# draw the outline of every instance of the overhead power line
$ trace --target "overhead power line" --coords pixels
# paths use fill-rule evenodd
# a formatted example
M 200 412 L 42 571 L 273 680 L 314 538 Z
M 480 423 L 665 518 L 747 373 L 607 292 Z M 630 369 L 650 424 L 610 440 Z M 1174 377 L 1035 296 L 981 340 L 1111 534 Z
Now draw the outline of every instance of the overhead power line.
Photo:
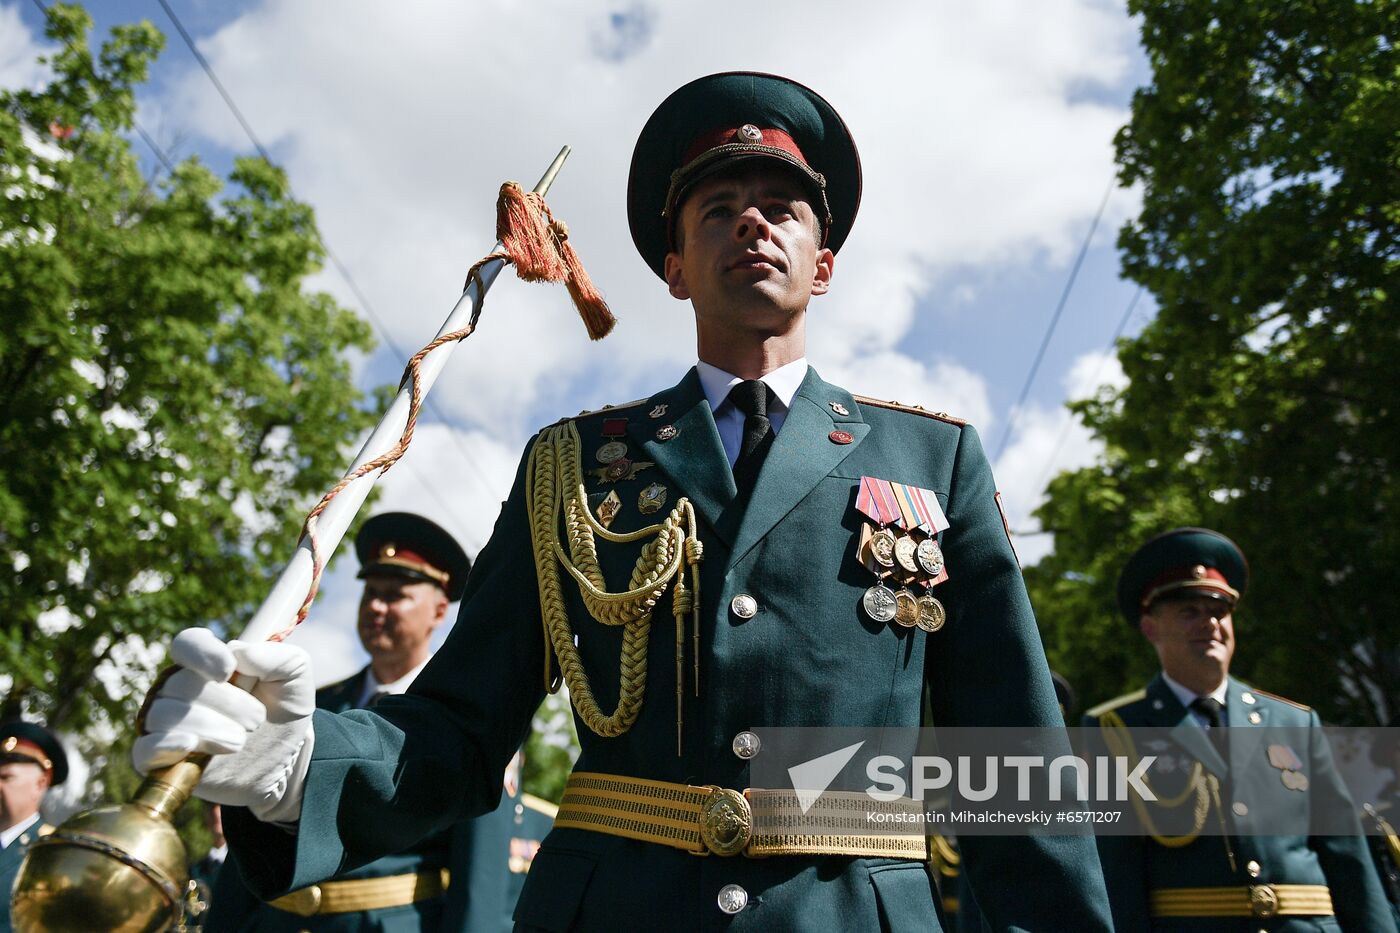
M 1065 307 L 1110 196 L 1116 185 L 1116 171 L 1105 190 L 1091 225 L 1078 253 L 1068 278 L 1015 405 L 1012 409 L 998 446 L 995 459 L 999 460 L 1007 447 L 1020 412 L 1025 404 L 1049 344 L 1060 321 Z
M 1122 335 L 1143 293 L 1143 287 L 1139 286 L 1126 307 L 1114 331 L 1105 348 L 1105 353 L 1100 359 L 1089 385 L 1095 389 L 1099 386 L 1108 356 L 1115 348 L 1118 340 Z M 1073 423 L 1072 414 L 1062 427 L 1055 445 L 1045 463 L 1045 470 L 1035 488 L 1043 490 L 1053 471 L 1056 458 L 1066 440 Z
M 261 157 L 272 165 L 276 163 L 209 62 L 197 48 L 191 35 L 167 0 L 157 0 L 173 24 L 192 55 L 201 67 Z M 407 361 L 410 355 L 397 344 L 383 320 L 346 265 L 332 248 L 317 226 L 313 231 L 324 253 L 344 280 L 382 341 L 398 359 Z M 494 495 L 492 484 L 473 454 L 454 431 L 449 430 L 449 437 L 462 455 L 472 473 L 489 495 Z M 422 403 L 437 419 L 450 427 L 450 423 L 431 397 L 426 397 Z

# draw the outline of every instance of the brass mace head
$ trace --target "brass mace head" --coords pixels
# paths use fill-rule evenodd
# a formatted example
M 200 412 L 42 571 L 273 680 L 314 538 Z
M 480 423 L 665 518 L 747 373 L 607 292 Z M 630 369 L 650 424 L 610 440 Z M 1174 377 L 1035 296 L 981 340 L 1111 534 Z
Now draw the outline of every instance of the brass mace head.
M 12 923 L 17 933 L 160 933 L 180 923 L 188 881 L 186 850 L 172 823 L 173 815 L 190 795 L 202 772 L 208 756 L 194 756 L 165 769 L 151 772 L 128 804 L 107 806 L 79 813 L 30 846 L 13 888 L 11 904 Z

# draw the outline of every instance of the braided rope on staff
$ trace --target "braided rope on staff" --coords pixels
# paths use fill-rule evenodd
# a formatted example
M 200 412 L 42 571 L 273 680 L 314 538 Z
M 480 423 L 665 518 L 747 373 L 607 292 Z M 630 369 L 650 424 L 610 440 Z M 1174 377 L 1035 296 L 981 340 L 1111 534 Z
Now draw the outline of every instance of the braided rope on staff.
M 336 497 L 355 481 L 375 471 L 386 472 L 405 454 L 412 441 L 423 398 L 421 367 L 428 355 L 445 344 L 461 341 L 473 333 L 484 303 L 486 284 L 481 278 L 481 270 L 487 263 L 498 260 L 515 268 L 517 276 L 527 282 L 564 282 L 591 339 L 599 340 L 610 332 L 617 321 L 584 268 L 569 240 L 567 226 L 554 218 L 541 193 L 524 190 L 516 181 L 502 184 L 497 201 L 497 236 L 501 247 L 481 258 L 469 270 L 463 291 L 476 281 L 480 296 L 468 325 L 435 338 L 410 358 L 399 386 L 410 385 L 409 411 L 403 432 L 391 448 L 347 473 L 312 508 L 304 521 L 298 543 L 309 542 L 312 559 L 311 583 L 292 623 L 268 637 L 272 641 L 282 641 L 304 621 L 318 592 L 326 561 L 316 530 L 318 518 Z

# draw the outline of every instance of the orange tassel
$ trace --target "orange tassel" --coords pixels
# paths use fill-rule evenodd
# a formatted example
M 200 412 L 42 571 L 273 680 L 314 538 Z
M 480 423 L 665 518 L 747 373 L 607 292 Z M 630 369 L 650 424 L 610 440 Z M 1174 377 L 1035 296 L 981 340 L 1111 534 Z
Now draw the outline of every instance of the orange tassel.
M 497 237 L 521 279 L 528 282 L 545 281 L 554 282 L 563 281 L 591 339 L 597 340 L 607 335 L 615 325 L 616 319 L 588 275 L 577 253 L 569 243 L 567 227 L 562 221 L 555 220 L 543 198 L 535 192 L 526 192 L 516 182 L 506 182 L 501 188 L 497 206 Z

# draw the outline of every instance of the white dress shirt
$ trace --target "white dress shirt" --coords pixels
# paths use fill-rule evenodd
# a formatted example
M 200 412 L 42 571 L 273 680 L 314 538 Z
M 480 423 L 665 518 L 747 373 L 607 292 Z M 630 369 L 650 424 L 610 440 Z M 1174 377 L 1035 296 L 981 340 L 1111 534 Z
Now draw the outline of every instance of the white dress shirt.
M 746 380 L 699 360 L 697 370 L 707 400 L 712 410 L 723 446 L 731 468 L 737 459 L 742 443 L 745 415 L 727 397 L 734 386 Z M 806 376 L 808 368 L 807 360 L 804 356 L 760 377 L 777 398 L 766 412 L 775 435 L 779 432 L 797 392 Z
M 423 670 L 431 656 L 404 676 L 389 684 L 380 684 L 374 674 L 372 667 L 366 669 L 365 682 L 364 687 L 357 703 L 358 707 L 362 708 L 367 706 L 371 699 L 379 695 L 396 695 L 405 693 L 418 674 Z
M 37 812 L 28 819 L 0 832 L 0 849 L 8 848 L 17 838 L 40 821 L 41 815 Z
M 1177 682 L 1163 671 L 1162 675 L 1164 682 L 1197 722 L 1205 729 L 1211 728 L 1210 723 L 1200 714 L 1191 708 L 1191 704 L 1200 696 Z M 1224 707 L 1226 703 L 1227 695 L 1228 677 L 1213 691 L 1205 695 L 1214 699 Z

